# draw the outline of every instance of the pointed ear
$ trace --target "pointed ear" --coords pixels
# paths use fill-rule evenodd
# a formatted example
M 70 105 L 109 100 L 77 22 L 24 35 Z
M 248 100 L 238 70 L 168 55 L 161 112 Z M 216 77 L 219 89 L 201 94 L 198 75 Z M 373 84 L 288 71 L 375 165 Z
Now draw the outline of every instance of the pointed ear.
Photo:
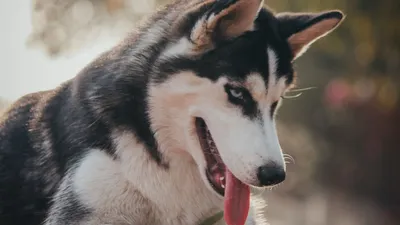
M 253 28 L 254 22 L 263 4 L 263 0 L 215 0 L 210 2 L 210 6 L 206 13 L 203 14 L 193 27 L 190 37 L 191 41 L 199 46 L 206 46 L 212 44 L 212 42 L 234 38 Z
M 316 13 L 281 13 L 276 15 L 280 23 L 279 28 L 281 33 L 288 41 L 293 53 L 294 58 L 301 56 L 307 49 L 311 44 L 320 38 L 328 34 L 336 28 L 341 22 L 344 18 L 344 14 L 339 11 L 326 11 L 328 12 Z

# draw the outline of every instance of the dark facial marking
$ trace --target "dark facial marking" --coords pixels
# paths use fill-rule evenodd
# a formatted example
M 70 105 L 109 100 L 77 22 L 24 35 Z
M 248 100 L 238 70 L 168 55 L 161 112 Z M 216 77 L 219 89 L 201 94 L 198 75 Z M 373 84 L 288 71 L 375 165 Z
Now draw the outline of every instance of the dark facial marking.
M 293 72 L 292 63 L 293 57 L 288 42 L 280 33 L 279 26 L 279 22 L 272 13 L 262 8 L 255 22 L 256 30 L 247 32 L 235 39 L 218 41 L 213 49 L 197 56 L 176 56 L 154 62 L 154 68 L 157 68 L 156 74 L 152 79 L 159 84 L 169 78 L 171 74 L 179 73 L 181 71 L 188 70 L 196 72 L 197 76 L 209 78 L 214 81 L 224 75 L 228 76 L 232 80 L 244 81 L 249 74 L 254 72 L 261 74 L 267 85 L 269 73 L 267 49 L 270 48 L 276 53 L 277 61 L 277 79 L 286 76 L 288 85 L 293 82 Z M 190 31 L 189 26 L 185 29 L 186 33 Z M 194 25 L 196 20 L 194 18 L 191 24 Z
M 227 93 L 229 102 L 241 108 L 244 115 L 252 119 L 260 117 L 260 111 L 259 111 L 257 102 L 254 100 L 248 90 L 242 87 L 236 87 L 232 85 L 228 84 L 224 86 L 225 92 Z M 232 94 L 234 93 L 239 93 L 237 94 Z
M 276 54 L 277 59 L 277 79 L 282 78 L 280 77 L 287 76 L 287 84 L 291 84 L 293 81 L 293 65 L 292 65 L 294 57 L 287 41 L 287 37 L 282 34 L 279 22 L 277 18 L 270 12 L 264 8 L 260 12 L 256 21 L 256 25 L 258 29 L 262 30 L 267 42 L 268 42 L 268 47 L 272 48 Z

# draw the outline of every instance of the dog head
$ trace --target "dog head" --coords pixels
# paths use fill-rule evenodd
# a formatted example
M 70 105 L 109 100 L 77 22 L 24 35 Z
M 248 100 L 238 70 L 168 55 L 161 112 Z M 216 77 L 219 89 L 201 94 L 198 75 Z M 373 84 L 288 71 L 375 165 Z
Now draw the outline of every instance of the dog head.
M 210 0 L 194 2 L 190 1 L 183 4 L 184 12 L 177 15 L 167 31 L 169 38 L 168 43 L 155 62 L 149 89 L 149 113 L 153 130 L 163 153 L 171 152 L 188 153 L 195 161 L 205 182 L 214 190 L 223 196 L 224 190 L 224 174 L 227 169 L 238 179 L 245 184 L 258 187 L 273 185 L 282 182 L 285 178 L 285 164 L 275 128 L 274 115 L 282 100 L 281 99 L 293 84 L 295 79 L 292 64 L 313 42 L 327 34 L 337 27 L 344 15 L 338 11 L 330 11 L 318 13 L 290 13 L 274 14 L 262 7 L 263 0 Z M 175 9 L 170 9 L 171 13 L 176 13 Z

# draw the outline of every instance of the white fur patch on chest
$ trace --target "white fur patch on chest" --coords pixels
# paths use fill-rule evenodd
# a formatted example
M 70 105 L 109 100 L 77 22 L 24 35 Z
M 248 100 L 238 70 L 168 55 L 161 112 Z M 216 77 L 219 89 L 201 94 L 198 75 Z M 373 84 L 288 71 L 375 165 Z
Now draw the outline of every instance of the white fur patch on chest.
M 131 133 L 124 133 L 116 136 L 115 141 L 117 148 L 118 160 L 114 160 L 104 152 L 93 148 L 81 161 L 75 172 L 73 186 L 81 202 L 93 210 L 95 220 L 102 223 L 119 224 L 160 224 L 164 225 L 195 224 L 199 221 L 215 213 L 222 208 L 222 200 L 215 196 L 205 185 L 201 179 L 196 165 L 192 161 L 179 159 L 179 155 L 171 157 L 169 169 L 164 169 L 151 160 L 143 146 L 137 142 Z

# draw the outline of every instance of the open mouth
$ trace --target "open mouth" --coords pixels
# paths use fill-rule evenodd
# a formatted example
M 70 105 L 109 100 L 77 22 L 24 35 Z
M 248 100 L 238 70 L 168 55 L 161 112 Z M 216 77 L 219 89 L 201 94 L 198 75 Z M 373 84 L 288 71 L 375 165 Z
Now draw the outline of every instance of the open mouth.
M 206 174 L 208 180 L 211 185 L 216 192 L 223 196 L 224 196 L 225 192 L 225 181 L 226 183 L 225 177 L 226 167 L 221 158 L 217 148 L 209 130 L 204 120 L 200 118 L 196 118 L 195 125 L 196 123 L 196 130 L 199 137 L 200 144 L 204 154 L 207 163 Z
M 196 118 L 195 122 L 197 133 L 199 137 L 200 144 L 206 159 L 207 166 L 206 167 L 206 174 L 208 181 L 215 191 L 224 197 L 224 216 L 226 223 L 231 225 L 236 224 L 244 224 L 248 215 L 250 204 L 250 189 L 248 185 L 242 182 L 232 174 L 229 168 L 228 169 L 222 160 L 218 150 L 210 132 L 204 120 L 200 118 Z

